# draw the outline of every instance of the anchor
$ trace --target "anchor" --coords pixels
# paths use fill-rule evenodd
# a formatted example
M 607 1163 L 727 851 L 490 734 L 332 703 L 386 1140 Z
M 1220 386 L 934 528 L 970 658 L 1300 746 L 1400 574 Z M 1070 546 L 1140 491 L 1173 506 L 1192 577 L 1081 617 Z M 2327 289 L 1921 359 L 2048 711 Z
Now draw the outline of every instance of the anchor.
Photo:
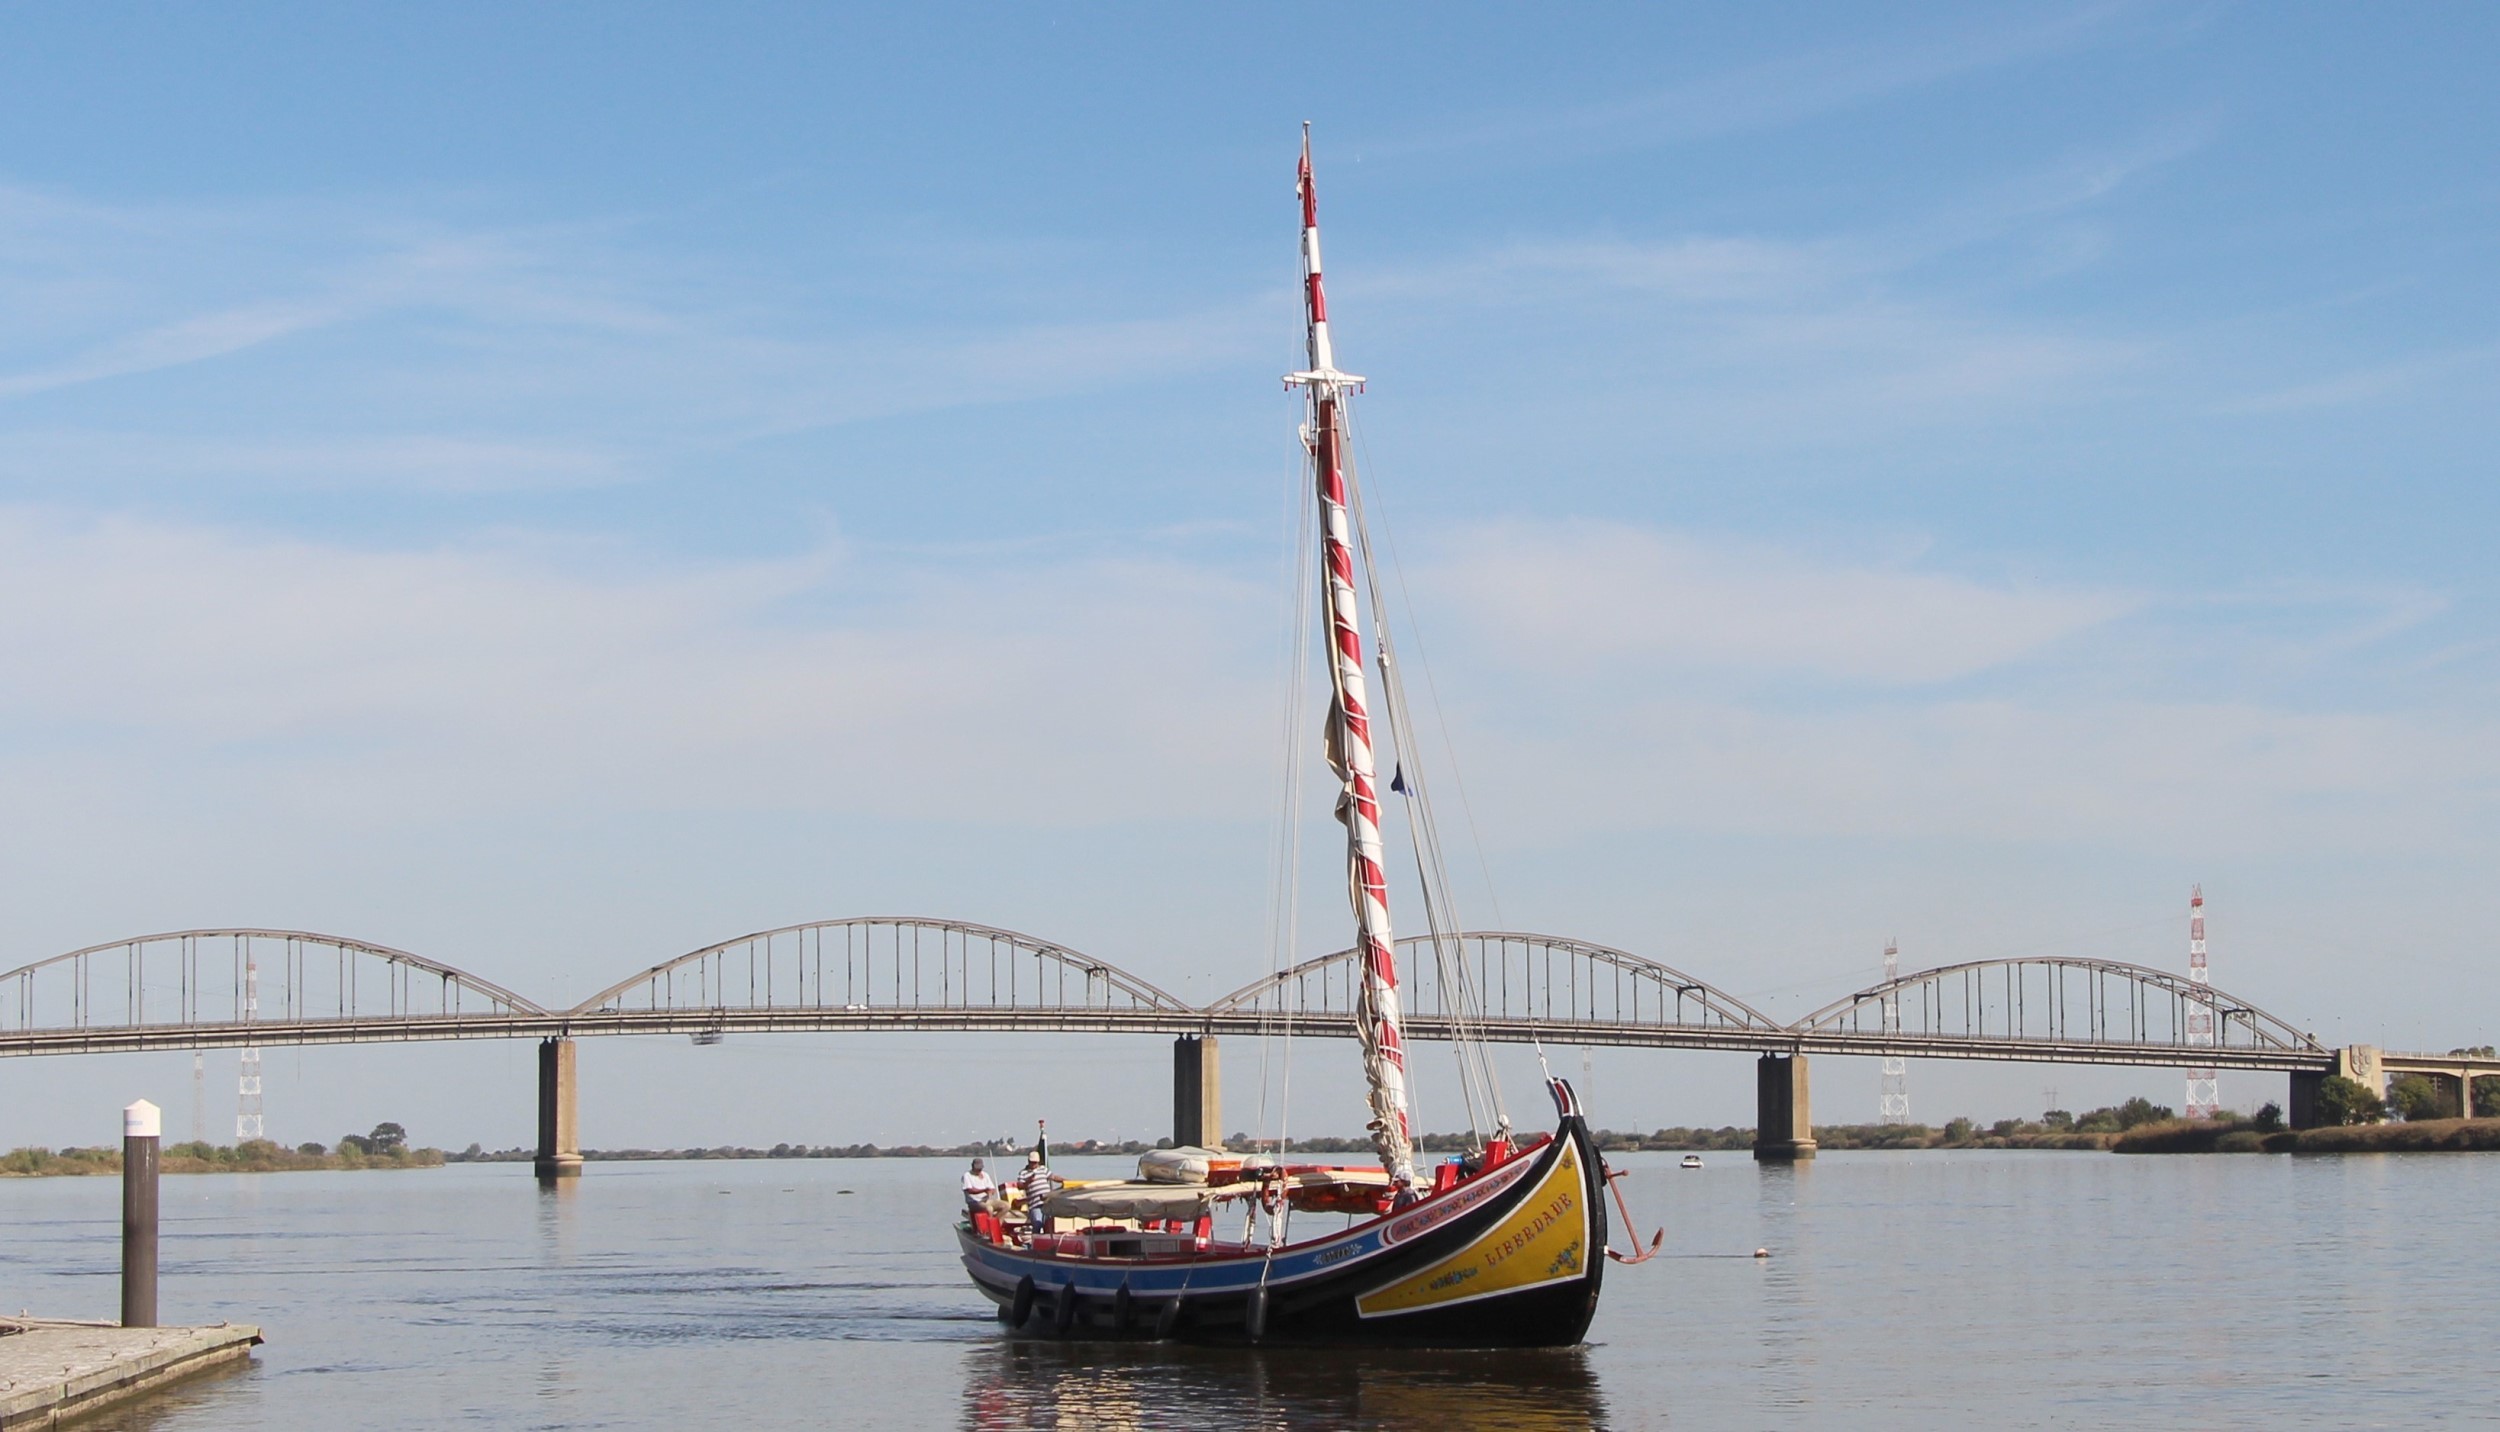
M 1610 1246 L 1605 1249 L 1607 1258 L 1628 1266 L 1645 1262 L 1657 1255 L 1663 1242 L 1664 1232 L 1663 1227 L 1657 1230 L 1648 1246 L 1643 1249 L 1637 1242 L 1637 1232 L 1633 1233 L 1635 1251 L 1627 1255 Z M 1625 1228 L 1632 1230 L 1635 1226 L 1626 1198 L 1618 1181 L 1628 1176 L 1628 1170 L 1614 1170 L 1600 1158 L 1601 1179 L 1611 1189 Z

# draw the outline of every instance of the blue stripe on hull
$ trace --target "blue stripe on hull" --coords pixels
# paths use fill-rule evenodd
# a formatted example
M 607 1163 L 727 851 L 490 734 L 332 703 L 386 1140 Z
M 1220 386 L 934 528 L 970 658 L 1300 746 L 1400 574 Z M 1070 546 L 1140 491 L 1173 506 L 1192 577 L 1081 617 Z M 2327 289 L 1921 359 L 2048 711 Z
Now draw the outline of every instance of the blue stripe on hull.
M 1027 1254 L 966 1238 L 965 1261 L 978 1281 L 1010 1289 L 1028 1273 L 1045 1292 L 1073 1282 L 1080 1293 L 1111 1294 L 1125 1281 L 1135 1295 L 1167 1296 L 1182 1293 L 1242 1292 L 1260 1284 L 1263 1265 L 1270 1288 L 1360 1266 L 1384 1251 L 1378 1231 L 1355 1231 L 1355 1236 L 1319 1248 L 1297 1249 L 1266 1261 L 1256 1256 L 1180 1263 L 1098 1262 Z

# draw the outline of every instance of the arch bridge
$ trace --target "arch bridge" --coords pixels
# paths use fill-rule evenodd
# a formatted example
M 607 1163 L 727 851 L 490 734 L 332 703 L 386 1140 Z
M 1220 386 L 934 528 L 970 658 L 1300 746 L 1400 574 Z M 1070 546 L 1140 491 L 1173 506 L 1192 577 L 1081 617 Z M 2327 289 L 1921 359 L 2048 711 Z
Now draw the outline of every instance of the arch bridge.
M 1133 973 L 1054 941 L 993 926 L 925 917 L 871 916 L 787 926 L 727 939 L 649 967 L 568 1006 L 547 1006 L 463 968 L 376 943 L 305 931 L 247 928 L 179 930 L 90 946 L 0 973 L 0 1055 L 481 1038 L 542 1039 L 541 1154 L 570 1152 L 572 1039 L 596 1034 L 685 1034 L 702 1043 L 739 1033 L 919 1030 L 1159 1034 L 1176 1036 L 1176 1134 L 1201 1142 L 1218 1130 L 1216 1038 L 1282 1032 L 1309 1037 L 1350 1037 L 1359 969 L 1352 949 L 1310 959 L 1197 1007 Z M 1755 1052 L 1761 1059 L 1765 1144 L 1811 1154 L 1804 1071 L 1807 1055 L 1905 1056 L 2291 1071 L 2298 1086 L 2360 1066 L 2250 1002 L 2147 966 L 2082 958 L 2017 958 L 1942 966 L 1859 991 L 1784 1024 L 1698 976 L 1621 949 L 1555 935 L 1492 930 L 1400 941 L 1409 1036 Z M 2457 1056 L 2388 1055 L 2366 1072 L 2452 1072 Z M 2187 1012 L 2201 1002 L 2214 1010 L 2215 1044 L 2189 1045 Z
M 1767 1015 L 1693 975 L 1627 951 L 1559 936 L 1497 931 L 1398 940 L 1405 1028 L 1415 1037 L 1449 1040 L 1466 1031 L 1495 1042 L 1526 1042 L 1543 1037 L 1573 1043 L 1713 1048 L 1784 1048 L 1786 1030 Z M 1303 962 L 1216 1000 L 1204 1012 L 1209 1031 L 1246 1034 L 1275 1029 L 1325 1037 L 1350 1034 L 1362 971 L 1357 952 L 1351 947 Z

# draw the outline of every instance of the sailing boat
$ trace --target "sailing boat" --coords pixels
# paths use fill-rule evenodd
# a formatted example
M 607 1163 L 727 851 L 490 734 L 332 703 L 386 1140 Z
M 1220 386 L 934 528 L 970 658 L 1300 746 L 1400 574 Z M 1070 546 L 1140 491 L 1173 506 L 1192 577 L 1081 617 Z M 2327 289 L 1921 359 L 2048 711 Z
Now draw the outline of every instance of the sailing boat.
M 1597 1306 L 1606 1258 L 1641 1261 L 1607 1251 L 1606 1170 L 1569 1083 L 1548 1078 L 1557 1121 L 1551 1134 L 1513 1140 L 1507 1118 L 1469 1156 L 1419 1170 L 1412 1131 L 1366 672 L 1355 582 L 1357 550 L 1369 560 L 1351 480 L 1346 403 L 1365 381 L 1336 367 L 1329 333 L 1307 123 L 1298 175 L 1308 367 L 1284 380 L 1302 390 L 1332 696 L 1326 727 L 1326 760 L 1337 778 L 1361 977 L 1355 1015 L 1369 1088 L 1370 1129 L 1380 1168 L 1299 1165 L 1199 1148 L 1147 1154 L 1135 1181 L 1067 1187 L 1050 1198 L 1039 1225 L 976 1209 L 957 1228 L 965 1268 L 1011 1328 L 1066 1337 L 1174 1338 L 1193 1342 L 1467 1347 L 1568 1345 L 1580 1341 Z M 1384 624 L 1379 655 L 1386 715 L 1400 715 Z M 1344 1224 L 1298 1239 L 1294 1215 L 1350 1214 Z M 1238 1237 L 1217 1237 L 1217 1219 L 1240 1226 Z M 1491 1078 L 1479 1048 L 1476 1078 Z

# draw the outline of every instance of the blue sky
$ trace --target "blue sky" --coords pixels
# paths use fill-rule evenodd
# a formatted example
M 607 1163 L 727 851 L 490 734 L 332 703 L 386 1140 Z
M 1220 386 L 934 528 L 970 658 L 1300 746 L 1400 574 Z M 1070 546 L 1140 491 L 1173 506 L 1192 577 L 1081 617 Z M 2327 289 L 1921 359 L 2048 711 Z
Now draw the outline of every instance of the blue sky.
M 1789 1014 L 1866 982 L 1887 936 L 1913 965 L 2048 947 L 2177 965 L 2189 883 L 2213 896 L 2218 982 L 2328 1036 L 2429 1048 L 2493 1037 L 2500 983 L 2476 951 L 2495 917 L 2495 415 L 2500 23 L 2487 8 L 1653 6 L 1531 15 L 1504 7 L 873 11 L 819 7 L 15 8 L 0 13 L 0 761 L 14 816 L 0 842 L 0 965 L 150 929 L 238 922 L 306 926 L 420 950 L 555 1001 L 712 939 L 787 921 L 907 909 L 1030 929 L 1203 994 L 1260 970 L 1295 410 L 1275 376 L 1298 363 L 1290 175 L 1297 122 L 1315 121 L 1340 358 L 1371 377 L 1362 441 L 1487 849 L 1467 912 L 1650 952 Z M 902 1138 L 1026 1119 L 1155 1125 L 1162 1049 L 904 1043 L 592 1050 L 593 1142 Z M 308 1051 L 296 1094 L 273 1081 L 272 1125 L 311 1138 L 393 1114 L 442 1142 L 520 1140 L 522 1050 Z M 1746 1116 L 1741 1060 L 1599 1055 L 1597 1077 L 1649 1124 Z M 1920 1067 L 1938 1101 L 1989 1116 L 2175 1086 L 2174 1077 Z M 0 1143 L 73 1140 L 94 1079 L 188 1083 L 187 1059 L 10 1067 L 59 1110 L 0 1127 Z M 865 1071 L 901 1063 L 929 1082 L 917 1108 L 753 1092 L 768 1070 Z M 980 1093 L 982 1058 L 1037 1071 L 1012 1111 Z M 1873 1106 L 1873 1073 L 1836 1065 L 1821 1114 Z

